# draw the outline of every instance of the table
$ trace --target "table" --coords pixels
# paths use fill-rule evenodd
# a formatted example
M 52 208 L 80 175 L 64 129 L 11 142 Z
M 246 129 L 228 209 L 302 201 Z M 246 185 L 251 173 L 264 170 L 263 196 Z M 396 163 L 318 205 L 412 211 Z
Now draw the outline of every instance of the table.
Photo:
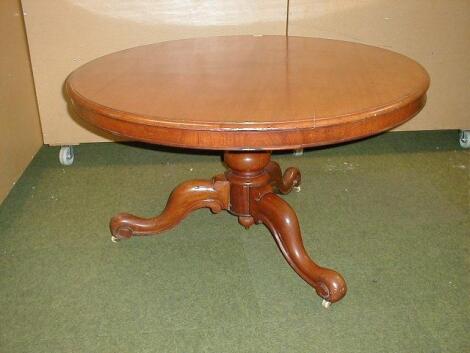
M 96 59 L 74 71 L 66 80 L 66 92 L 74 109 L 81 118 L 100 128 L 120 136 L 156 144 L 197 149 L 222 150 L 227 171 L 208 180 L 191 180 L 178 185 L 171 194 L 163 213 L 148 219 L 122 212 L 111 219 L 110 228 L 114 240 L 161 233 L 175 226 L 193 210 L 209 207 L 214 213 L 225 210 L 238 217 L 238 222 L 246 228 L 261 223 L 269 229 L 287 262 L 322 298 L 325 307 L 343 298 L 347 291 L 346 282 L 338 272 L 320 266 L 311 259 L 304 246 L 296 213 L 278 194 L 286 194 L 300 187 L 301 175 L 297 168 L 291 167 L 282 172 L 280 166 L 271 159 L 271 151 L 296 149 L 350 141 L 386 131 L 410 119 L 424 107 L 430 80 L 424 68 L 410 58 L 388 50 L 356 43 L 316 38 L 275 36 L 226 36 L 169 41 L 128 49 Z

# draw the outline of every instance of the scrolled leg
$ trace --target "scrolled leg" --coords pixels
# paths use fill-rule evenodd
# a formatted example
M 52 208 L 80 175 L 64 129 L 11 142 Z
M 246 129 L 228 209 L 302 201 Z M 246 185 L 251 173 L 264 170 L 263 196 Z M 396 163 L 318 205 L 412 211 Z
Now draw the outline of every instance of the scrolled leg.
M 303 245 L 299 225 L 296 214 L 288 204 L 278 196 L 272 193 L 268 193 L 258 199 L 255 199 L 252 205 L 252 214 L 256 222 L 265 224 L 272 234 L 282 253 L 289 264 L 297 273 L 302 278 L 315 289 L 318 295 L 328 302 L 333 303 L 338 301 L 343 298 L 347 290 L 346 284 L 342 276 L 338 273 L 330 269 L 319 266 L 310 258 Z
M 287 168 L 283 175 L 280 167 L 278 163 L 271 160 L 265 169 L 271 177 L 272 183 L 275 189 L 279 190 L 280 193 L 285 194 L 289 193 L 295 188 L 299 188 L 301 181 L 301 176 L 300 172 L 297 168 L 293 167 Z
M 114 239 L 128 238 L 138 235 L 147 235 L 160 233 L 173 227 L 183 220 L 190 212 L 197 209 L 206 207 L 211 209 L 214 213 L 218 212 L 229 207 L 229 184 L 226 180 L 215 179 L 210 181 L 204 180 L 194 180 L 182 183 L 173 190 L 162 213 L 158 216 L 150 218 L 142 218 L 126 213 L 119 214 L 112 218 L 110 222 L 110 229 Z

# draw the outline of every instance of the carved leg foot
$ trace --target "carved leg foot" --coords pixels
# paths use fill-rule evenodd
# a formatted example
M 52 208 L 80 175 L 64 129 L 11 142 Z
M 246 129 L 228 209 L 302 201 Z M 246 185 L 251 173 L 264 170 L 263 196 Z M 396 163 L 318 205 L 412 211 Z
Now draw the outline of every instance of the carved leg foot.
M 192 211 L 197 209 L 206 207 L 211 209 L 214 213 L 218 212 L 229 207 L 229 197 L 230 189 L 229 182 L 220 177 L 217 177 L 210 181 L 204 180 L 196 180 L 185 182 L 176 187 L 169 197 L 165 208 L 160 215 L 152 218 L 142 218 L 126 213 L 119 214 L 112 218 L 110 222 L 110 228 L 114 240 L 125 238 L 129 238 L 136 235 L 149 235 L 163 232 L 175 226 L 187 216 Z
M 269 161 L 271 162 L 266 166 L 266 170 L 269 174 L 271 178 L 271 182 L 274 188 L 283 194 L 287 194 L 293 190 L 300 191 L 301 176 L 300 172 L 297 168 L 293 167 L 287 168 L 283 175 L 280 167 L 278 163 L 273 161 Z
M 239 216 L 238 219 L 239 224 L 240 224 L 246 228 L 244 229 L 248 229 L 249 228 L 255 223 L 253 217 L 249 216 Z
M 265 224 L 272 234 L 282 253 L 289 264 L 297 273 L 302 278 L 316 290 L 317 294 L 330 304 L 338 301 L 345 296 L 347 290 L 345 281 L 340 274 L 332 270 L 318 266 L 309 256 L 304 248 L 301 236 L 300 229 L 296 214 L 288 204 L 278 196 L 272 193 L 268 193 L 260 197 L 254 196 L 251 208 L 253 216 L 256 222 Z

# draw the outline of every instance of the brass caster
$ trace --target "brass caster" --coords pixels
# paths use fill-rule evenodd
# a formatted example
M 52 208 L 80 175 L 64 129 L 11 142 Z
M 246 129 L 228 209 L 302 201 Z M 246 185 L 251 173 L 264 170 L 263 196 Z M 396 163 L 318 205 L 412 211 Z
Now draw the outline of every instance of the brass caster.
M 301 190 L 301 186 L 294 186 L 293 189 L 293 191 L 298 192 L 302 191 Z
M 111 241 L 115 243 L 119 242 L 120 240 L 120 239 L 114 236 L 111 236 Z
M 331 306 L 331 302 L 327 301 L 328 300 L 323 299 L 322 304 L 323 307 L 327 309 Z

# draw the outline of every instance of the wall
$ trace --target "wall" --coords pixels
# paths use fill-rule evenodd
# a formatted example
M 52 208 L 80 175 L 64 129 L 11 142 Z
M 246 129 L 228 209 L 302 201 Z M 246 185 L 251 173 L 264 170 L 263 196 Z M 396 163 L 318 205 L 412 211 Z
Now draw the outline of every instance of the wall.
M 29 58 L 28 50 L 20 4 L 19 0 L 1 0 L 0 5 L 0 46 L 2 53 L 0 57 L 0 182 L 0 203 L 1 203 L 43 143 Z
M 45 143 L 56 144 L 103 141 L 102 134 L 78 121 L 72 119 L 63 95 L 63 82 L 72 70 L 91 59 L 124 48 L 165 40 L 197 36 L 236 34 L 284 34 L 287 0 L 109 0 L 105 1 L 89 0 L 23 0 L 26 22 Z M 470 118 L 466 105 L 469 100 L 470 64 L 470 47 L 467 42 L 470 37 L 470 1 L 466 0 L 290 0 L 290 20 L 289 31 L 290 35 L 315 36 L 351 40 L 379 46 L 403 53 L 422 63 L 430 73 L 432 81 L 427 107 L 418 116 L 398 129 L 406 130 L 470 128 Z
M 146 0 L 110 0 L 106 1 L 86 0 L 23 0 L 23 6 L 26 13 L 25 18 L 29 41 L 45 144 L 65 144 L 83 142 L 103 141 L 104 134 L 89 126 L 83 127 L 81 121 L 71 119 L 63 93 L 63 83 L 69 73 L 74 69 L 92 59 L 114 51 L 144 44 L 167 40 L 200 36 L 242 34 L 285 34 L 286 2 L 283 0 L 168 0 L 164 1 Z
M 470 96 L 470 0 L 454 0 L 450 1 L 430 0 L 290 0 L 290 8 L 289 35 L 314 36 L 361 42 L 382 47 L 408 55 L 418 61 L 429 71 L 431 78 L 431 85 L 426 106 L 420 114 L 399 128 L 401 130 L 454 129 L 470 129 L 470 114 L 468 108 Z

